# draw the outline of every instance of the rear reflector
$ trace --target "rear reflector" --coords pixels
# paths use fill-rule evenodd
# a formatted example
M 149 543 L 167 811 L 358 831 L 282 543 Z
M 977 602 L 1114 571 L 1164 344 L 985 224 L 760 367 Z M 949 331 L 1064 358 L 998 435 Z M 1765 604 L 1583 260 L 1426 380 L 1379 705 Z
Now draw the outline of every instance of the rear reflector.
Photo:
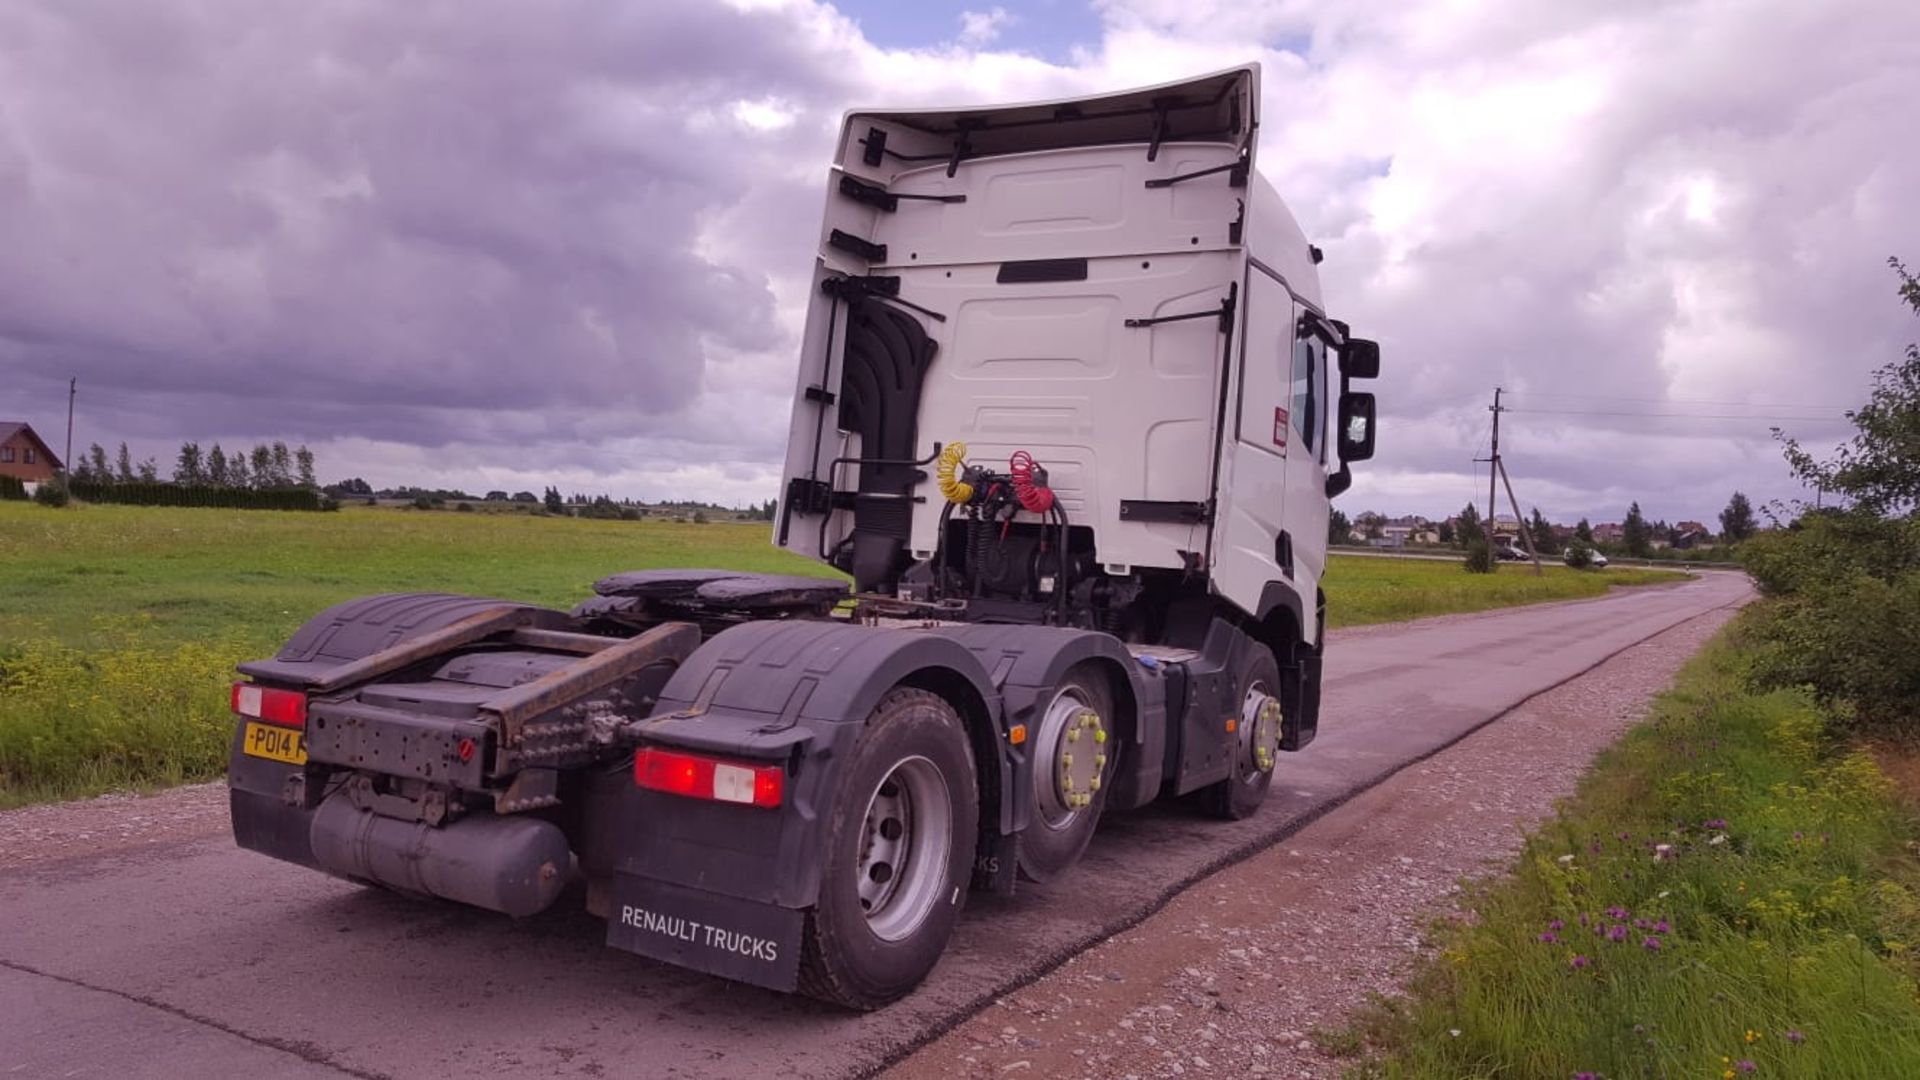
M 729 762 L 709 757 L 652 747 L 636 750 L 634 766 L 635 782 L 642 788 L 695 798 L 762 807 L 776 807 L 781 804 L 784 790 L 784 768 L 778 765 L 757 765 Z
M 294 728 L 304 728 L 307 714 L 307 699 L 302 693 L 265 687 L 250 683 L 234 683 L 231 692 L 231 710 L 240 715 Z

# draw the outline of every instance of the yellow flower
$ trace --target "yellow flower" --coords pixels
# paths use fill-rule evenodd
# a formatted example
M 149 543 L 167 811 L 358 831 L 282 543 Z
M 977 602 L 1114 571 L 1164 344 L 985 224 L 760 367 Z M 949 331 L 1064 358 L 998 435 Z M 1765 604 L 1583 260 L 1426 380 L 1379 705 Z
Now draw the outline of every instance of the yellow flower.
M 1761 1032 L 1749 1029 L 1745 1033 L 1744 1038 L 1746 1043 L 1751 1044 L 1761 1038 Z
M 1723 1080 L 1734 1080 L 1735 1074 L 1733 1070 L 1729 1068 L 1722 1072 Z

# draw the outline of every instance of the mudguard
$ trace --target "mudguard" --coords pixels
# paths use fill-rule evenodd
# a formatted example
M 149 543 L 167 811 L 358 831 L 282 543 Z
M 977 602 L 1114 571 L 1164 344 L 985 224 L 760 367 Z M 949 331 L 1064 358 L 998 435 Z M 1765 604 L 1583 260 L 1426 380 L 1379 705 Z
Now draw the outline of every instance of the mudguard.
M 591 788 L 584 853 L 591 874 L 606 872 L 794 910 L 810 907 L 818 896 L 824 819 L 838 786 L 840 769 L 869 715 L 886 691 L 907 680 L 936 689 L 956 705 L 969 725 L 982 786 L 1005 802 L 1012 772 L 997 693 L 977 658 L 957 641 L 935 632 L 822 621 L 752 622 L 726 630 L 699 647 L 669 680 L 651 717 L 636 727 L 641 741 L 740 759 L 785 762 L 788 772 L 783 805 L 775 810 L 695 800 L 637 788 L 630 776 L 608 777 Z
M 1115 809 L 1130 809 L 1152 801 L 1161 787 L 1166 749 L 1166 689 L 1161 667 L 1148 668 L 1137 662 L 1118 639 L 1102 632 L 1058 627 L 987 625 L 943 626 L 934 632 L 964 644 L 988 671 L 1002 700 L 1005 723 L 1038 726 L 1042 709 L 1069 669 L 1085 661 L 1098 661 L 1110 670 L 1120 716 L 1116 718 L 1117 733 L 1125 749 L 1106 805 Z M 1025 829 L 1030 808 L 1026 800 L 1005 799 L 999 831 L 1010 835 Z M 1020 748 L 1014 748 L 1015 790 L 1023 790 L 1030 781 L 1031 760 Z

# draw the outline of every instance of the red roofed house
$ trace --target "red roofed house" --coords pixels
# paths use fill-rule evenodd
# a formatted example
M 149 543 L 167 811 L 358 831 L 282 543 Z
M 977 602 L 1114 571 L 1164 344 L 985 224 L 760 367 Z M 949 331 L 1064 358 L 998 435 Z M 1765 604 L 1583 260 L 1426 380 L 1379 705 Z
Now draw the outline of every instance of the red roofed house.
M 48 446 L 27 423 L 16 421 L 0 421 L 0 476 L 16 477 L 28 485 L 34 485 L 52 478 L 61 469 L 61 463 Z

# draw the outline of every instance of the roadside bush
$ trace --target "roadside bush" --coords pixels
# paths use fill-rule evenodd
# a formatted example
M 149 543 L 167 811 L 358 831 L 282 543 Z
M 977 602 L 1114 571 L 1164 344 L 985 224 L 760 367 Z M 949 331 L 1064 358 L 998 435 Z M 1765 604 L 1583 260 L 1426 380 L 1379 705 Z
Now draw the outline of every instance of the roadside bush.
M 39 483 L 34 495 L 34 501 L 38 504 L 44 506 L 58 508 L 69 505 L 70 495 L 63 485 L 50 481 Z
M 1491 543 L 1485 539 L 1478 539 L 1467 544 L 1464 567 L 1467 572 L 1472 573 L 1489 574 L 1494 572 L 1495 560 Z
M 1883 519 L 1857 513 L 1806 515 L 1791 528 L 1756 537 L 1743 548 L 1744 561 L 1758 585 L 1773 600 L 1758 612 L 1753 625 L 1760 644 L 1752 671 L 1761 686 L 1808 686 L 1823 701 L 1848 705 L 1837 713 L 1846 726 L 1920 734 L 1920 646 L 1920 526 L 1920 521 Z
M 1591 569 L 1593 565 L 1593 550 L 1587 545 L 1576 540 L 1570 544 L 1565 555 L 1565 562 L 1567 566 L 1576 569 Z
M 17 477 L 7 476 L 0 476 L 0 500 L 26 501 L 29 497 L 25 489 L 24 482 Z

